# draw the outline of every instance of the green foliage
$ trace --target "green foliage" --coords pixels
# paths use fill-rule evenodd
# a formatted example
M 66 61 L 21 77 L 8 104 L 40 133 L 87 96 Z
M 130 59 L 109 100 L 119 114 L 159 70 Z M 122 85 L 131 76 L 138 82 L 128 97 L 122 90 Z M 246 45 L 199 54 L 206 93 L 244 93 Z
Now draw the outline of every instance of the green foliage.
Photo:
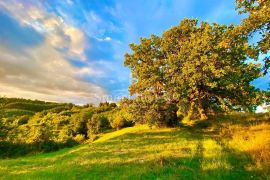
M 34 112 L 26 110 L 16 109 L 0 109 L 0 117 L 6 118 L 11 117 L 15 117 L 20 116 L 27 115 L 31 116 L 35 114 Z
M 243 34 L 247 34 L 251 36 L 255 34 L 257 34 L 260 39 L 255 48 L 261 53 L 265 55 L 264 58 L 264 71 L 266 75 L 268 69 L 270 66 L 270 58 L 269 56 L 270 46 L 270 1 L 268 0 L 236 0 L 237 7 L 239 11 L 240 14 L 245 13 L 247 13 L 247 18 L 243 19 L 241 24 L 238 28 L 237 30 L 238 32 Z
M 75 141 L 81 144 L 82 143 L 85 141 L 85 136 L 81 134 L 77 134 L 74 138 Z
M 28 123 L 29 117 L 28 115 L 24 115 L 17 118 L 17 124 L 19 125 L 23 125 Z
M 175 104 L 167 102 L 166 100 L 162 99 L 153 99 L 151 98 L 147 99 L 137 98 L 130 104 L 128 110 L 130 115 L 131 114 L 132 114 L 132 118 L 135 122 L 143 124 L 147 124 L 150 126 L 155 126 L 162 127 L 167 126 L 171 127 L 176 125 L 177 123 L 177 117 L 176 113 L 178 108 L 177 108 Z
M 65 104 L 49 103 L 41 101 L 35 101 L 12 98 L 0 98 L 0 147 L 8 150 L 10 152 L 0 151 L 0 156 L 17 156 L 37 152 L 45 152 L 57 150 L 61 148 L 75 145 L 79 143 L 83 143 L 89 137 L 91 140 L 97 137 L 94 133 L 100 133 L 107 129 L 111 128 L 107 118 L 104 114 L 113 110 L 117 105 L 113 103 L 101 103 L 98 107 L 90 105 L 84 106 L 77 106 L 70 104 Z M 43 111 L 35 112 L 41 110 Z
M 107 118 L 104 115 L 100 114 L 94 114 L 91 119 L 88 120 L 87 125 L 88 133 L 87 131 L 88 137 L 91 137 L 91 135 L 100 133 L 104 130 L 110 128 L 109 122 Z
M 41 154 L 32 156 L 0 160 L 0 179 L 106 179 L 183 179 L 218 180 L 222 179 L 229 180 L 240 179 L 238 180 L 260 179 L 265 180 L 270 178 L 270 147 L 269 130 L 270 126 L 269 117 L 260 117 L 243 113 L 238 115 L 218 117 L 209 117 L 209 120 L 199 122 L 191 128 L 183 126 L 180 128 L 149 128 L 145 126 L 138 126 L 127 128 L 117 131 L 104 134 L 97 140 L 93 143 L 71 148 L 64 149 L 57 152 Z M 8 149 L 0 145 L 0 152 L 6 150 L 10 153 L 14 149 Z
M 211 24 L 204 22 L 199 24 L 197 20 L 184 19 L 180 24 L 164 32 L 162 36 L 158 37 L 153 35 L 149 38 L 142 38 L 139 44 L 131 44 L 130 46 L 132 53 L 125 55 L 125 65 L 131 69 L 133 81 L 129 89 L 131 95 L 134 95 L 141 100 L 134 100 L 142 103 L 137 105 L 138 111 L 137 115 L 144 111 L 147 113 L 147 119 L 152 125 L 155 120 L 159 124 L 163 120 L 165 124 L 174 124 L 175 119 L 171 118 L 172 122 L 168 123 L 160 112 L 160 108 L 175 114 L 170 117 L 176 117 L 176 112 L 183 115 L 187 120 L 192 119 L 206 119 L 208 114 L 212 113 L 236 110 L 241 111 L 253 111 L 259 102 L 260 96 L 260 91 L 250 84 L 255 79 L 261 76 L 260 65 L 247 61 L 248 56 L 252 58 L 257 56 L 256 51 L 248 45 L 248 36 L 240 35 L 235 35 L 235 27 L 215 24 Z M 178 106 L 178 110 L 170 111 L 171 107 Z
M 82 111 L 78 113 L 72 115 L 71 118 L 71 119 L 73 126 L 72 128 L 74 135 L 77 134 L 82 134 L 86 136 L 87 136 L 87 123 L 91 118 L 93 113 L 88 111 L 84 111 L 86 110 Z
M 124 127 L 127 127 L 132 125 L 133 124 L 132 121 L 133 120 L 131 115 L 130 114 L 127 110 L 126 107 L 120 107 L 122 108 L 117 108 L 107 114 L 108 119 L 111 127 L 118 130 Z
M 1 117 L 0 120 L 0 142 L 2 138 L 6 136 L 6 133 L 4 123 Z
M 13 102 L 15 103 L 10 103 L 4 106 L 4 108 L 9 109 L 17 109 L 26 110 L 30 110 L 34 112 L 38 112 L 49 109 L 55 108 L 55 107 L 60 105 L 56 104 L 39 104 L 29 103 L 17 102 Z
M 112 110 L 118 106 L 114 103 L 104 102 L 105 103 L 100 103 L 99 105 L 95 110 L 96 113 L 99 113 Z

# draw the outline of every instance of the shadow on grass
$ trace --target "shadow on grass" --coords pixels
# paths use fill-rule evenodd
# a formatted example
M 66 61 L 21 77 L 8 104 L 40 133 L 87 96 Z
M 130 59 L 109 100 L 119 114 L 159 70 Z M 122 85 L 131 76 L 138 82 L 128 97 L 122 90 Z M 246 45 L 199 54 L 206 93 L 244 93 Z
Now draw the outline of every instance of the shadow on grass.
M 204 132 L 196 132 L 192 131 L 191 133 L 189 128 L 174 131 L 172 132 L 150 132 L 143 134 L 127 134 L 122 137 L 124 139 L 136 139 L 144 141 L 146 136 L 152 137 L 143 143 L 134 141 L 127 141 L 130 148 L 138 147 L 138 144 L 141 149 L 147 148 L 147 145 L 161 145 L 167 143 L 169 138 L 164 141 L 160 141 L 156 136 L 161 137 L 166 137 L 177 136 L 183 138 L 188 138 L 188 140 L 196 142 L 195 154 L 190 153 L 190 157 L 178 157 L 180 158 L 162 156 L 158 157 L 154 160 L 133 161 L 132 163 L 114 163 L 113 167 L 122 168 L 120 172 L 125 170 L 129 172 L 127 178 L 136 177 L 135 179 L 148 179 L 169 178 L 178 179 L 176 178 L 193 179 L 264 179 L 262 171 L 256 170 L 247 170 L 247 167 L 253 162 L 247 154 L 231 149 L 221 142 L 216 139 L 212 139 L 222 148 L 222 159 L 220 160 L 227 164 L 227 168 L 218 165 L 214 168 L 203 168 L 203 162 L 215 162 L 215 158 L 204 157 L 205 148 L 203 144 L 204 136 Z M 140 153 L 131 152 L 134 156 L 138 158 L 152 151 L 140 151 Z M 113 147 L 118 145 L 121 140 L 112 140 L 110 146 Z M 115 173 L 115 169 L 111 167 L 110 170 L 113 175 Z M 191 151 L 186 147 L 181 149 L 187 152 Z M 130 158 L 131 155 L 125 154 L 118 157 L 123 157 L 125 156 Z M 140 166 L 144 170 L 133 171 Z M 108 157 L 115 156 L 108 151 Z M 96 170 L 101 172 L 103 168 Z M 151 152 L 156 153 L 156 150 Z M 128 168 L 135 168 L 132 170 Z M 205 137 L 209 140 L 208 136 Z M 107 164 L 103 165 L 107 167 Z
M 260 171 L 246 171 L 244 167 L 248 161 L 243 161 L 243 156 L 239 156 L 236 152 L 225 150 L 228 155 L 228 162 L 231 168 L 218 167 L 210 169 L 204 170 L 202 166 L 202 161 L 211 161 L 211 158 L 206 158 L 203 156 L 205 149 L 203 145 L 202 141 L 198 141 L 196 145 L 196 152 L 192 155 L 188 157 L 180 157 L 164 156 L 162 155 L 158 156 L 154 159 L 142 159 L 139 157 L 143 155 L 143 152 L 136 154 L 132 153 L 136 159 L 131 162 L 125 162 L 124 158 L 121 162 L 95 163 L 90 165 L 87 169 L 81 168 L 80 172 L 77 172 L 76 178 L 83 178 L 99 179 L 108 178 L 108 179 L 116 177 L 120 179 L 208 179 L 252 179 L 265 179 L 265 177 L 262 177 Z M 123 155 L 115 154 L 110 153 L 112 152 L 102 152 L 100 158 L 110 158 L 113 160 L 114 158 L 123 157 Z M 100 155 L 100 152 L 95 155 Z M 130 157 L 131 156 L 125 155 L 126 156 Z
M 73 179 L 115 179 L 116 177 L 119 179 L 207 179 L 266 179 L 266 177 L 262 177 L 262 172 L 255 170 L 247 170 L 246 167 L 252 162 L 245 154 L 231 149 L 217 139 L 209 138 L 208 134 L 199 129 L 182 128 L 169 131 L 162 131 L 156 132 L 154 131 L 142 133 L 128 133 L 118 137 L 107 141 L 88 145 L 79 151 L 65 153 L 60 156 L 54 156 L 52 161 L 43 159 L 36 161 L 26 162 L 19 169 L 28 168 L 30 162 L 33 167 L 33 169 L 29 169 L 29 173 L 20 175 L 20 177 L 28 179 L 40 177 L 56 179 L 61 179 L 66 178 Z M 204 140 L 213 140 L 221 147 L 222 155 L 222 159 L 217 160 L 228 164 L 227 168 L 217 165 L 208 169 L 204 167 L 205 162 L 215 163 L 215 157 L 206 157 L 205 154 L 208 147 L 204 147 Z M 54 163 L 54 168 L 50 169 L 46 169 L 49 163 Z M 171 152 L 168 154 L 163 152 L 167 150 Z M 188 145 L 184 144 L 184 141 L 191 144 Z M 41 170 L 34 169 L 35 167 L 39 167 Z M 12 179 L 14 174 L 9 174 Z
M 59 156 L 52 156 L 53 161 L 40 160 L 33 163 L 33 167 L 26 176 L 26 179 L 39 177 L 43 177 L 57 179 L 69 178 L 82 179 L 108 179 L 112 178 L 125 179 L 267 179 L 260 170 L 247 168 L 253 163 L 251 159 L 247 154 L 235 150 L 228 147 L 219 137 L 215 136 L 215 132 L 206 132 L 205 130 L 213 124 L 213 120 L 210 119 L 206 121 L 197 123 L 192 127 L 182 125 L 179 129 L 174 129 L 166 131 L 152 131 L 128 133 L 122 135 L 105 141 L 88 145 L 78 151 L 64 153 Z M 214 157 L 204 156 L 208 147 L 204 147 L 205 140 L 209 140 L 214 141 L 221 150 L 221 157 L 215 154 Z M 34 169 L 38 165 L 41 169 L 47 167 L 50 162 L 54 162 L 54 168 L 43 171 Z M 221 119 L 217 123 L 230 123 L 233 119 Z M 211 167 L 204 167 L 205 163 L 218 163 Z M 244 126 L 245 122 L 237 121 L 233 122 Z M 218 164 L 223 162 L 227 167 Z M 169 151 L 168 155 L 163 152 Z
M 45 152 L 51 152 L 59 150 L 64 148 L 71 147 L 78 145 L 78 144 L 76 141 L 70 140 L 65 143 L 59 143 L 52 141 L 45 142 L 33 144 L 27 144 L 13 143 L 5 141 L 0 141 L 0 159 L 9 158 L 15 158 L 27 155 L 30 155 Z
M 205 122 L 210 121 L 216 123 L 222 123 L 220 124 L 227 123 L 228 123 L 236 125 L 245 126 L 245 127 L 259 124 L 266 123 L 270 123 L 270 113 L 237 113 L 233 114 L 227 115 L 220 114 L 222 115 L 210 116 L 209 119 Z

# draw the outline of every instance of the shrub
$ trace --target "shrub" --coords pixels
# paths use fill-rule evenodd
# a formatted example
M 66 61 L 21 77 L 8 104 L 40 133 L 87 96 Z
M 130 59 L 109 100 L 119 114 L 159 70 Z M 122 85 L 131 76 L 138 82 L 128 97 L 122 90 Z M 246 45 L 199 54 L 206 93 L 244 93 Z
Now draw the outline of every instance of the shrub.
M 128 110 L 131 115 L 132 113 L 132 120 L 136 122 L 136 123 L 147 124 L 150 126 L 154 125 L 160 127 L 164 126 L 168 126 L 170 127 L 175 125 L 178 123 L 177 112 L 178 107 L 174 104 L 169 103 L 162 99 L 155 99 L 157 100 L 149 99 L 142 99 L 138 98 L 135 100 L 129 105 Z
M 124 118 L 121 114 L 121 113 L 118 112 L 114 114 L 112 119 L 110 123 L 112 127 L 118 130 L 122 128 L 122 126 L 123 128 L 125 124 L 125 120 Z
M 81 134 L 77 134 L 74 138 L 74 140 L 78 143 L 82 144 L 85 140 L 85 136 Z
M 87 122 L 91 119 L 92 115 L 92 112 L 86 111 L 82 111 L 79 113 L 73 114 L 71 117 L 72 131 L 73 129 L 74 135 L 79 134 L 84 134 L 86 137 L 87 133 Z
M 25 115 L 20 117 L 17 119 L 17 124 L 20 125 L 27 124 L 28 120 L 29 120 L 29 116 Z
M 109 127 L 109 122 L 107 118 L 103 115 L 98 114 L 94 114 L 90 120 L 88 120 L 87 125 L 88 133 L 87 133 L 89 138 L 91 135 L 92 134 L 97 134 L 101 132 L 105 129 L 108 129 Z
M 108 114 L 108 117 L 111 127 L 118 130 L 124 127 L 127 127 L 132 125 L 133 124 L 132 120 L 132 116 L 125 110 L 127 109 L 121 108 L 123 109 L 117 108 L 119 109 L 116 109 Z

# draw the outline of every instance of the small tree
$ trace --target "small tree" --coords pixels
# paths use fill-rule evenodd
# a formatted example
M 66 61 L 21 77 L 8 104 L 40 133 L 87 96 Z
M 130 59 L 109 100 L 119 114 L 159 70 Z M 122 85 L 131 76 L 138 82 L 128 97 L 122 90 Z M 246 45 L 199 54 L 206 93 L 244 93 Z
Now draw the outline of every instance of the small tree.
M 101 114 L 94 114 L 91 119 L 88 120 L 87 125 L 88 133 L 87 133 L 89 138 L 92 134 L 97 134 L 101 132 L 105 129 L 109 128 L 109 122 L 107 118 Z
M 92 115 L 92 112 L 84 110 L 71 116 L 71 122 L 74 135 L 78 134 L 82 134 L 86 136 L 87 136 L 87 122 L 91 119 Z
M 122 108 L 117 108 L 107 114 L 108 119 L 111 127 L 118 130 L 124 127 L 126 127 L 132 125 L 132 117 L 134 117 L 130 115 L 126 108 L 128 107 L 120 107 Z

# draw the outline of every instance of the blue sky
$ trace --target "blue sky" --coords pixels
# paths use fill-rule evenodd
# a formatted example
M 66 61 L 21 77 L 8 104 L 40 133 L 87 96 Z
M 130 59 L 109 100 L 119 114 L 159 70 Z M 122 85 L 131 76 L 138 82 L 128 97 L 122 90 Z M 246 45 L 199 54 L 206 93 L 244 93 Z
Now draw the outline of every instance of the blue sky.
M 123 67 L 124 53 L 129 51 L 128 44 L 139 41 L 139 37 L 146 37 L 152 34 L 161 35 L 163 31 L 178 24 L 184 17 L 195 18 L 205 21 L 227 24 L 238 24 L 242 18 L 236 12 L 233 0 L 147 0 L 138 0 L 134 1 L 120 0 L 65 0 L 57 1 L 45 0 L 41 1 L 33 0 L 11 0 L 7 1 L 0 1 L 0 21 L 1 25 L 0 32 L 0 95 L 46 100 L 50 101 L 71 102 L 78 104 L 90 102 L 96 102 L 128 95 L 128 87 L 131 81 L 129 69 Z M 267 88 L 266 77 L 255 82 L 257 87 Z

